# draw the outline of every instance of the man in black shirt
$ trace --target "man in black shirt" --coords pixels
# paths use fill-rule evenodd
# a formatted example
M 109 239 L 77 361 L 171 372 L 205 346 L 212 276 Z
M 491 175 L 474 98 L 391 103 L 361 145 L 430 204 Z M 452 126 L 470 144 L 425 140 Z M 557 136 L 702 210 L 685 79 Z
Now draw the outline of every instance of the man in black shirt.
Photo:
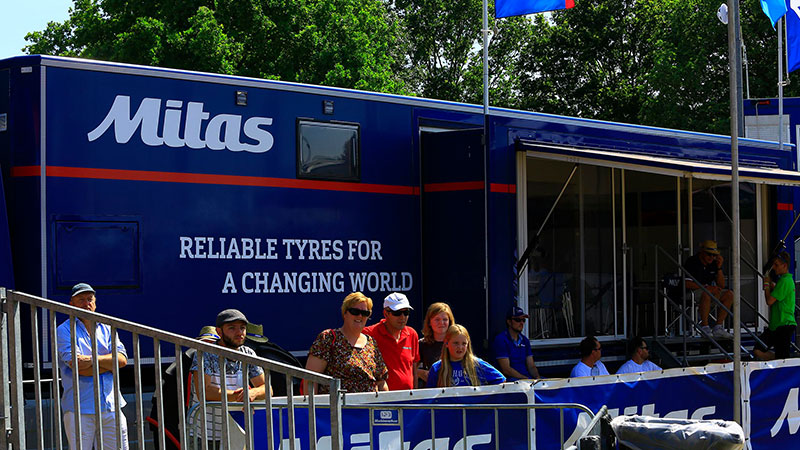
M 686 287 L 691 290 L 701 294 L 699 306 L 699 314 L 703 331 L 717 338 L 732 338 L 731 334 L 722 327 L 728 312 L 720 307 L 717 317 L 717 321 L 712 330 L 708 323 L 708 318 L 710 311 L 711 299 L 707 293 L 701 289 L 701 285 L 730 310 L 733 298 L 733 292 L 725 288 L 725 281 L 722 269 L 723 259 L 718 249 L 716 241 L 708 240 L 701 243 L 699 252 L 686 260 L 684 266 L 697 282 L 687 278 Z

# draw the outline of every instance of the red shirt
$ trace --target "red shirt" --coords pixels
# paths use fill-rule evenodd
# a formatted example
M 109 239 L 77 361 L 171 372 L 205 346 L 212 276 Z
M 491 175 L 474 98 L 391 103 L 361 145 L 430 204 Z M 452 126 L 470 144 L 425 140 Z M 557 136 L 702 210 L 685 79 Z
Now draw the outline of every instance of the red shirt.
M 382 356 L 388 369 L 388 375 L 387 382 L 389 390 L 407 390 L 413 388 L 415 379 L 414 364 L 420 361 L 418 333 L 408 325 L 401 330 L 399 340 L 395 340 L 385 325 L 385 318 L 378 323 L 364 328 L 363 333 L 373 337 L 376 341 Z

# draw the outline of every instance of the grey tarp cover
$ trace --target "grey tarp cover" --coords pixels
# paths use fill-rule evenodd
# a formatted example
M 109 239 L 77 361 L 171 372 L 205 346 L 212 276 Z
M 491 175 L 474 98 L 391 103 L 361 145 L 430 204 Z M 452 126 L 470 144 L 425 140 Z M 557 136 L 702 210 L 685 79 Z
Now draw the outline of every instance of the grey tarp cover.
M 620 443 L 637 450 L 672 449 L 695 450 L 703 449 L 726 450 L 742 449 L 744 445 L 744 433 L 740 425 L 732 421 L 714 420 L 698 420 L 658 418 L 643 416 L 618 416 L 611 421 L 611 425 Z

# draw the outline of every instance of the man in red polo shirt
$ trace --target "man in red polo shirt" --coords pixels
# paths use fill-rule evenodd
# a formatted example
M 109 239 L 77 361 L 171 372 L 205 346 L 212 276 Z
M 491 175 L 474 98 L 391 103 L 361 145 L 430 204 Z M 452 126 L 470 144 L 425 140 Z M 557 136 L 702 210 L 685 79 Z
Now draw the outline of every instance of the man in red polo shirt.
M 364 328 L 363 333 L 373 337 L 376 341 L 388 370 L 388 376 L 387 383 L 390 390 L 405 390 L 413 388 L 416 370 L 420 360 L 418 334 L 413 328 L 406 326 L 410 312 L 413 310 L 406 296 L 401 293 L 392 293 L 384 299 L 384 318 L 377 324 Z

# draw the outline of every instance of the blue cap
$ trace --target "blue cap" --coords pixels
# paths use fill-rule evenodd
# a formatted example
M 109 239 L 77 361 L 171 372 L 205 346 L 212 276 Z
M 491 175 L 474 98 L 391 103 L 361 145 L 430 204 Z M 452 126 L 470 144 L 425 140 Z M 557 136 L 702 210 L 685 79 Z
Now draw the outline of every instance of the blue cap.
M 529 318 L 529 315 L 525 313 L 523 309 L 518 306 L 512 306 L 508 312 L 507 317 L 507 319 L 519 317 Z
M 71 294 L 71 298 L 79 294 L 86 292 L 90 292 L 95 293 L 95 291 L 89 284 L 85 283 L 80 283 L 75 285 L 72 289 Z

